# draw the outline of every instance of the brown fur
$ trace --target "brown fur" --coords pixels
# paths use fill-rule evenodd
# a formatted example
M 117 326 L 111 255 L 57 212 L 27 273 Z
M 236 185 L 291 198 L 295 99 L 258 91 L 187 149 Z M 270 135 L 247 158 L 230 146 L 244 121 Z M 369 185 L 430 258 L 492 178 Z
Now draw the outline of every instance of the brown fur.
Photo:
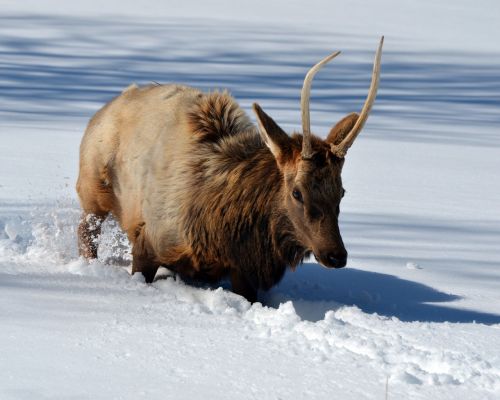
M 332 254 L 340 259 L 347 257 L 338 228 L 338 207 L 343 191 L 340 175 L 343 163 L 329 151 L 331 138 L 325 141 L 313 136 L 314 159 L 301 160 L 302 135 L 289 136 L 256 105 L 255 110 L 261 127 L 260 133 L 230 95 L 225 92 L 205 94 L 191 88 L 174 85 L 162 86 L 155 85 L 143 88 L 132 86 L 98 112 L 89 123 L 80 148 L 80 173 L 77 188 L 84 213 L 79 229 L 80 253 L 87 258 L 96 258 L 95 236 L 99 234 L 100 223 L 92 226 L 92 221 L 101 221 L 110 211 L 116 217 L 133 245 L 133 272 L 143 272 L 147 282 L 152 282 L 158 266 L 164 265 L 184 276 L 213 281 L 230 274 L 234 291 L 255 302 L 257 289 L 268 289 L 280 281 L 288 265 L 295 268 L 310 250 L 327 266 L 338 266 Z M 300 189 L 303 202 L 295 200 L 291 193 Z M 339 131 L 345 132 L 343 121 Z
M 229 137 L 243 131 L 248 130 L 254 127 L 244 112 L 229 94 L 225 91 L 221 93 L 216 91 L 210 94 L 198 98 L 196 103 L 188 114 L 189 123 L 193 133 L 200 142 L 207 141 L 216 142 L 225 137 Z

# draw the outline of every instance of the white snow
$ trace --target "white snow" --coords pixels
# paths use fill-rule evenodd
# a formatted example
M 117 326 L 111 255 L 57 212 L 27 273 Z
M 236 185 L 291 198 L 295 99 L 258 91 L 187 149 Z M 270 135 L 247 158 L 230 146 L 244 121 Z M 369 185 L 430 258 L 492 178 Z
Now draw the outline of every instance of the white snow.
M 385 399 L 388 379 L 388 399 L 500 399 L 500 94 L 499 2 L 418 1 L 335 1 L 217 2 L 89 1 L 82 3 L 27 0 L 23 2 L 0 2 L 0 399 L 190 399 L 195 398 L 240 399 Z M 373 54 L 381 34 L 386 36 L 379 96 L 365 129 L 349 153 L 343 176 L 347 194 L 342 204 L 341 228 L 350 256 L 347 269 L 334 271 L 306 262 L 253 305 L 230 292 L 227 281 L 220 287 L 192 287 L 167 274 L 150 286 L 139 276 L 130 277 L 126 269 L 130 262 L 129 245 L 114 221 L 105 222 L 98 261 L 89 265 L 77 257 L 75 232 L 80 212 L 74 190 L 78 164 L 78 145 L 87 120 L 99 107 L 131 83 L 180 81 L 203 89 L 228 88 L 247 111 L 255 100 L 289 131 L 300 129 L 298 103 L 303 76 L 310 65 L 336 48 L 343 54 L 317 75 L 312 92 L 312 123 L 320 136 L 344 114 L 360 108 L 368 86 Z

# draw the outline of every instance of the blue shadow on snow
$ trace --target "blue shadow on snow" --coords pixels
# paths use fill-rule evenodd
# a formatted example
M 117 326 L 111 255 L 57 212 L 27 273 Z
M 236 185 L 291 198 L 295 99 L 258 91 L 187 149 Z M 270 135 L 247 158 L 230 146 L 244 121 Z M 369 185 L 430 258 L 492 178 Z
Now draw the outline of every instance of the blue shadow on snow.
M 281 283 L 269 292 L 264 294 L 261 299 L 266 305 L 276 307 L 284 301 L 292 301 L 297 312 L 303 319 L 315 321 L 322 319 L 327 311 L 337 309 L 343 305 L 353 305 L 368 313 L 376 313 L 382 316 L 395 317 L 402 321 L 469 323 L 496 324 L 500 323 L 500 315 L 451 307 L 449 303 L 462 299 L 456 295 L 445 293 L 423 284 L 399 278 L 392 275 L 366 271 L 350 268 L 339 270 L 327 270 L 315 264 L 306 264 L 298 268 L 294 273 L 289 271 Z

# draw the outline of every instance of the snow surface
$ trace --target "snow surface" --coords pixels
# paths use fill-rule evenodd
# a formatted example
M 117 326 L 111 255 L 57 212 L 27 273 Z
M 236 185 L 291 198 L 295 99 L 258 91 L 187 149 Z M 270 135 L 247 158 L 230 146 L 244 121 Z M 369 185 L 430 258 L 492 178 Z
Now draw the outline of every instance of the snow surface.
M 194 398 L 241 399 L 337 398 L 342 399 L 500 399 L 500 50 L 498 46 L 500 3 L 491 0 L 477 3 L 453 1 L 312 1 L 240 2 L 221 0 L 208 3 L 143 1 L 72 2 L 27 0 L 0 4 L 0 399 L 190 399 Z M 260 294 L 261 304 L 252 305 L 229 291 L 226 281 L 220 287 L 195 287 L 169 277 L 147 286 L 139 276 L 130 277 L 124 268 L 130 262 L 129 245 L 114 221 L 106 221 L 98 262 L 88 265 L 77 257 L 75 232 L 80 213 L 74 189 L 77 172 L 79 142 L 87 120 L 99 107 L 131 83 L 181 82 L 205 89 L 228 88 L 247 111 L 255 100 L 289 131 L 300 128 L 298 103 L 303 76 L 309 66 L 334 49 L 341 49 L 343 54 L 317 75 L 312 92 L 312 120 L 316 133 L 325 135 L 330 125 L 347 113 L 360 108 L 368 86 L 373 54 L 381 33 L 386 36 L 379 96 L 365 130 L 349 153 L 343 175 L 347 194 L 342 204 L 341 228 L 350 256 L 347 269 L 331 271 L 309 262 L 292 272 L 272 291 Z

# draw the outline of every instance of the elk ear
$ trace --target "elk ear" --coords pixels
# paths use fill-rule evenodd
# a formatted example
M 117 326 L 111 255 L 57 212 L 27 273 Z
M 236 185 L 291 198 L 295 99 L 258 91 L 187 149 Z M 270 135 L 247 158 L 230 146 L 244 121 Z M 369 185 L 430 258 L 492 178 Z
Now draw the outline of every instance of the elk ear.
M 350 131 L 351 131 L 359 117 L 358 113 L 351 113 L 338 122 L 330 131 L 327 137 L 326 142 L 331 145 L 336 145 L 340 144 Z
M 256 115 L 259 127 L 259 131 L 262 138 L 267 147 L 268 147 L 278 162 L 279 164 L 283 163 L 292 152 L 291 143 L 291 139 L 270 116 L 265 113 L 257 103 L 253 103 L 253 109 Z

